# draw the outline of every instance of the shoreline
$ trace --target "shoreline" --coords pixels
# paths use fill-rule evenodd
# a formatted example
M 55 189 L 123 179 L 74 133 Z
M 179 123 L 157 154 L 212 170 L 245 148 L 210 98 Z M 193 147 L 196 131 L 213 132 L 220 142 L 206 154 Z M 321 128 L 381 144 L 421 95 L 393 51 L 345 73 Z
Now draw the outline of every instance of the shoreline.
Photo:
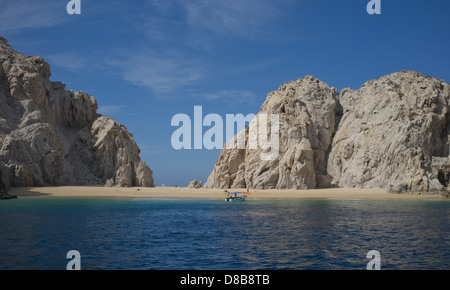
M 58 187 L 46 187 L 12 188 L 9 193 L 19 197 L 42 196 L 52 197 L 107 198 L 166 198 L 224 200 L 225 194 L 222 189 L 194 189 L 183 187 L 157 187 L 151 188 L 133 187 L 125 188 L 94 186 L 62 186 Z M 383 189 L 336 188 L 330 189 L 294 190 L 283 190 L 269 189 L 263 190 L 251 189 L 247 200 L 271 200 L 310 199 L 335 199 L 376 200 L 450 200 L 450 199 L 439 195 L 422 195 L 409 193 L 403 194 L 392 194 Z M 229 189 L 230 192 L 237 191 L 247 191 L 244 189 Z

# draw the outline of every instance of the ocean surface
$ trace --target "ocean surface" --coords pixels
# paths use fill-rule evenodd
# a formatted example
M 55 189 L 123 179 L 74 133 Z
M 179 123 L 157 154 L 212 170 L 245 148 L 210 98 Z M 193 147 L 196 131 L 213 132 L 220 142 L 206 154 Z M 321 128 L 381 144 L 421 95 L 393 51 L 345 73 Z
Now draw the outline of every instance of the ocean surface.
M 0 202 L 0 269 L 64 269 L 71 260 L 65 257 L 70 250 L 78 250 L 81 256 L 81 269 L 225 270 L 336 269 L 365 270 L 371 259 L 366 256 L 371 249 L 380 252 L 380 269 L 435 269 L 450 270 L 450 201 L 374 201 L 352 200 L 286 200 L 231 202 L 212 200 L 178 199 L 111 199 L 27 197 Z

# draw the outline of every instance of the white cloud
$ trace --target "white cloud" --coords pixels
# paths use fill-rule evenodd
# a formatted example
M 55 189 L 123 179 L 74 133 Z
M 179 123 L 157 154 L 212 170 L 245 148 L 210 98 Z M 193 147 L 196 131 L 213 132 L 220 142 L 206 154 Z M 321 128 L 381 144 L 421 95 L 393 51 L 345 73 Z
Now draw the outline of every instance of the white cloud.
M 62 2 L 58 2 L 17 0 L 2 0 L 0 12 L 0 31 L 4 32 L 11 32 L 23 29 L 44 28 L 50 27 L 61 24 L 64 20 L 64 17 L 67 16 L 65 8 L 66 3 Z
M 78 70 L 85 69 L 89 67 L 89 63 L 87 59 L 80 54 L 78 53 L 65 52 L 63 53 L 52 54 L 45 57 L 45 59 L 52 67 L 54 66 L 62 68 L 70 71 L 74 71 Z
M 158 10 L 160 12 L 165 12 L 169 10 L 173 7 L 172 4 L 173 4 L 172 1 L 162 0 L 150 0 L 148 1 L 151 8 L 154 9 Z
M 114 71 L 119 71 L 121 78 L 130 83 L 145 87 L 157 93 L 158 97 L 166 99 L 192 98 L 204 101 L 223 101 L 232 102 L 237 104 L 252 103 L 257 99 L 257 95 L 249 90 L 243 90 L 227 89 L 208 92 L 198 92 L 197 87 L 203 82 L 208 82 L 209 79 L 220 77 L 221 74 L 235 73 L 241 69 L 237 68 L 224 70 L 220 73 L 214 71 L 213 67 L 203 59 L 199 58 L 192 58 L 184 54 L 173 52 L 160 53 L 148 51 L 145 53 L 134 54 L 128 58 L 111 60 L 107 61 L 108 65 L 114 67 Z M 243 66 L 242 71 L 255 70 Z M 106 107 L 105 110 L 115 109 Z
M 171 1 L 153 0 L 148 0 L 149 6 L 141 10 L 138 28 L 143 35 L 152 40 L 160 42 L 165 41 L 172 44 L 183 45 L 203 51 L 209 51 L 218 45 L 218 40 L 225 38 L 266 39 L 276 36 L 271 32 L 276 21 L 288 7 L 292 0 L 207 0 L 175 0 Z
M 219 35 L 226 36 L 254 36 L 257 34 L 263 33 L 265 28 L 269 25 L 278 11 L 277 7 L 284 1 L 258 0 L 222 0 L 218 1 L 202 0 L 197 1 L 181 1 L 180 5 L 183 5 L 186 11 L 186 19 L 188 24 L 193 28 L 197 28 L 204 29 Z
M 122 77 L 127 81 L 134 84 L 146 87 L 159 93 L 172 93 L 181 87 L 185 87 L 193 84 L 205 78 L 206 67 L 203 62 L 193 59 L 188 56 L 175 52 L 166 52 L 162 53 L 147 51 L 144 53 L 137 53 L 126 59 L 117 59 L 113 61 L 109 61 L 109 64 L 118 67 L 121 71 Z

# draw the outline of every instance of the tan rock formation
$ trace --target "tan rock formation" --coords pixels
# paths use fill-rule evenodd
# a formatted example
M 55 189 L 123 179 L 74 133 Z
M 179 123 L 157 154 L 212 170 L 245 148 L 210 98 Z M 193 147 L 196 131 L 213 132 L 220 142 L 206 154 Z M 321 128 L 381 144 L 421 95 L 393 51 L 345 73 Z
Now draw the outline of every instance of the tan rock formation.
M 310 76 L 283 85 L 275 92 L 270 93 L 261 108 L 260 114 L 278 114 L 280 126 L 279 131 L 279 151 L 278 158 L 271 160 L 261 160 L 261 153 L 265 148 L 249 149 L 248 141 L 246 150 L 232 150 L 224 149 L 221 154 L 212 173 L 206 182 L 205 187 L 233 188 L 249 188 L 267 189 L 280 188 L 311 189 L 319 187 L 328 187 L 331 179 L 326 172 L 326 155 L 330 145 L 335 128 L 336 95 L 336 89 L 329 86 Z
M 310 76 L 281 86 L 277 91 L 269 94 L 259 114 L 278 114 L 280 118 L 279 136 L 280 140 L 280 155 L 275 160 L 265 161 L 260 158 L 261 149 L 257 150 L 245 149 L 223 150 L 205 186 L 217 188 L 269 188 L 286 189 L 290 188 L 307 189 L 332 186 L 370 188 L 384 188 L 396 192 L 408 191 L 444 193 L 450 177 L 449 145 L 450 125 L 449 112 L 450 90 L 448 84 L 441 80 L 410 71 L 402 71 L 365 83 L 359 90 L 345 89 L 338 94 L 335 89 Z M 245 129 L 246 137 L 248 142 L 249 128 Z
M 138 147 L 125 127 L 110 118 L 97 113 L 97 101 L 91 96 L 82 92 L 67 91 L 64 84 L 50 81 L 50 67 L 42 58 L 35 56 L 25 56 L 13 50 L 5 39 L 0 37 L 0 166 L 3 182 L 7 187 L 12 186 L 84 185 L 103 184 L 108 180 L 108 185 L 123 186 L 153 186 L 152 171 L 140 160 Z
M 430 189 L 430 182 L 438 177 L 433 174 L 432 161 L 434 157 L 447 157 L 449 153 L 449 103 L 450 95 L 449 86 L 444 81 L 429 77 L 410 71 L 402 71 L 365 83 L 357 92 L 349 89 L 341 91 L 340 100 L 343 110 L 343 115 L 339 124 L 339 128 L 334 139 L 328 162 L 328 173 L 334 177 L 333 182 L 342 187 L 378 187 L 390 189 L 395 192 L 408 190 L 424 192 L 435 190 L 438 182 Z

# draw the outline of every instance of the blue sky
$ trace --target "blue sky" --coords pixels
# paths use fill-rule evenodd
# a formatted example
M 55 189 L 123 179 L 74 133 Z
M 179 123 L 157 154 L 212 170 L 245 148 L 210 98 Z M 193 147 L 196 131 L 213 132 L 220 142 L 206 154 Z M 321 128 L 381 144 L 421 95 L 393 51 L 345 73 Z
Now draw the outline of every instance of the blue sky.
M 381 0 L 382 15 L 369 15 L 366 11 L 367 0 L 148 0 L 144 1 L 104 0 L 81 0 L 81 15 L 68 15 L 66 11 L 67 0 L 0 0 L 0 32 L 18 52 L 29 55 L 40 55 L 52 66 L 52 80 L 67 83 L 67 89 L 86 92 L 97 99 L 101 112 L 124 124 L 133 135 L 141 150 L 141 157 L 153 170 L 156 184 L 185 186 L 193 179 L 206 180 L 220 154 L 219 150 L 174 150 L 171 145 L 171 135 L 177 129 L 171 126 L 171 119 L 175 114 L 182 113 L 193 116 L 194 106 L 202 106 L 204 115 L 214 113 L 221 115 L 257 113 L 269 92 L 276 90 L 281 84 L 311 75 L 340 90 L 346 87 L 357 89 L 366 81 L 405 69 L 417 71 L 450 82 L 450 0 Z

